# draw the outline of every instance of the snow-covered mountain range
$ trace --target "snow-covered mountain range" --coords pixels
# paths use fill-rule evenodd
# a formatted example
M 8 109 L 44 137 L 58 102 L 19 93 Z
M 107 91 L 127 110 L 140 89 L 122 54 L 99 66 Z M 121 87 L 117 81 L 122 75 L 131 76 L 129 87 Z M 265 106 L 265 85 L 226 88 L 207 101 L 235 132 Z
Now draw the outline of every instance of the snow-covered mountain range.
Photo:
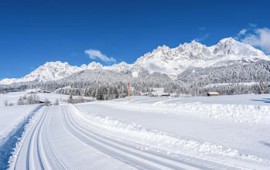
M 110 66 L 104 66 L 99 63 L 93 62 L 87 65 L 77 66 L 72 66 L 65 62 L 63 63 L 59 61 L 53 62 L 48 62 L 38 68 L 29 74 L 21 78 L 15 79 L 4 79 L 0 81 L 0 84 L 9 84 L 34 81 L 39 82 L 44 82 L 58 80 L 69 76 L 77 72 L 86 70 L 103 69 L 132 75 L 133 77 L 137 77 L 144 73 L 145 71 L 149 73 L 157 72 L 166 74 L 173 79 L 176 79 L 178 75 L 185 71 L 187 69 L 193 67 L 199 68 L 216 67 L 238 64 L 253 63 L 262 60 L 270 61 L 270 57 L 266 55 L 261 51 L 247 44 L 239 42 L 232 38 L 226 38 L 221 40 L 215 45 L 208 47 L 198 42 L 194 41 L 180 45 L 175 48 L 170 48 L 166 46 L 161 46 L 149 53 L 137 59 L 136 63 L 130 64 L 123 62 Z
M 139 65 L 144 68 L 151 72 L 159 72 L 164 73 L 168 75 L 173 78 L 190 67 L 197 67 L 201 68 L 212 67 L 216 67 L 230 65 L 238 63 L 247 63 L 256 62 L 260 60 L 269 60 L 270 58 L 266 56 L 263 52 L 247 44 L 241 43 L 237 41 L 232 38 L 227 38 L 221 40 L 218 44 L 208 47 L 193 40 L 191 43 L 185 43 L 175 48 L 170 48 L 166 46 L 159 47 L 152 52 L 146 54 L 138 59 L 135 64 Z

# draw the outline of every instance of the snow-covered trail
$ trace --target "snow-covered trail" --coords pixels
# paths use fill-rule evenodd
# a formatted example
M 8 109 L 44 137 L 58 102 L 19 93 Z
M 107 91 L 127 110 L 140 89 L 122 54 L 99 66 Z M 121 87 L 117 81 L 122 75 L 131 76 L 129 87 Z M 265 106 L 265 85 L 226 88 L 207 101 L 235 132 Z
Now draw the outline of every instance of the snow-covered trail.
M 42 169 L 90 169 L 112 169 L 132 169 L 134 168 L 105 154 L 97 150 L 92 146 L 88 145 L 80 138 L 76 137 L 70 126 L 65 119 L 65 109 L 59 107 L 48 107 L 38 112 L 36 116 L 36 119 L 28 130 L 21 142 L 20 147 L 18 147 L 11 164 L 10 169 L 27 169 L 31 170 Z
M 49 154 L 50 151 L 53 151 L 52 147 L 48 141 L 48 137 L 47 135 L 48 129 L 46 129 L 47 122 L 49 109 L 47 106 L 38 112 L 37 112 L 31 123 L 32 123 L 31 127 L 28 127 L 27 132 L 24 136 L 20 144 L 20 148 L 16 148 L 18 149 L 13 161 L 11 165 L 11 169 L 42 169 L 46 168 L 51 169 L 50 163 L 51 165 L 53 162 L 57 162 L 61 163 L 60 158 L 59 160 L 55 154 Z
M 122 138 L 117 135 L 111 134 L 111 131 L 107 131 L 95 124 L 94 120 L 90 119 L 82 114 L 74 107 L 70 105 L 63 105 L 59 106 L 45 107 L 36 113 L 35 117 L 29 127 L 16 151 L 11 164 L 10 169 L 96 169 L 229 169 L 233 168 L 209 161 L 203 160 L 182 155 L 181 154 L 169 155 L 160 151 L 156 152 L 152 150 L 142 149 L 147 147 L 141 144 Z
M 103 118 L 108 118 L 129 124 L 134 124 L 139 125 L 147 129 L 152 129 L 169 134 L 176 137 L 201 142 L 208 142 L 223 146 L 224 147 L 237 149 L 237 150 L 246 155 L 250 154 L 269 159 L 270 155 L 269 145 L 263 144 L 270 142 L 270 123 L 266 125 L 265 124 L 249 123 L 236 123 L 232 121 L 224 120 L 225 119 L 220 120 L 213 117 L 208 117 L 202 113 L 203 116 L 197 116 L 175 113 L 174 110 L 170 112 L 169 106 L 166 111 L 163 111 L 156 106 L 149 105 L 149 106 L 139 104 L 134 106 L 130 104 L 130 109 L 128 108 L 128 104 L 120 103 L 122 104 L 114 103 L 92 103 L 90 104 L 84 104 L 76 106 L 80 111 L 86 114 Z M 185 110 L 179 110 L 179 112 L 185 112 Z

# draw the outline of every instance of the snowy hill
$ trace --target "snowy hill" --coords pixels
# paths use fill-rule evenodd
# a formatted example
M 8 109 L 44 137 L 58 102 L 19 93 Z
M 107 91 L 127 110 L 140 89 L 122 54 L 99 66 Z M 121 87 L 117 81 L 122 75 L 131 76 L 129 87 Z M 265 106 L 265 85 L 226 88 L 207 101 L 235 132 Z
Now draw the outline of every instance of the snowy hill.
M 26 82 L 34 82 L 32 81 L 41 82 L 45 82 L 53 80 L 58 80 L 64 77 L 66 77 L 81 70 L 81 67 L 71 66 L 66 62 L 63 63 L 59 61 L 55 61 L 57 62 L 48 62 L 43 65 L 39 67 L 35 70 L 29 74 L 24 77 L 17 79 L 5 79 L 0 82 L 2 84 L 8 84 Z
M 146 75 L 150 73 L 158 72 L 163 74 L 167 74 L 170 78 L 175 79 L 183 72 L 189 68 L 197 67 L 198 68 L 203 68 L 227 66 L 237 64 L 248 64 L 263 60 L 269 61 L 270 58 L 261 51 L 247 44 L 239 42 L 232 38 L 226 38 L 219 41 L 216 45 L 208 47 L 198 42 L 194 41 L 190 43 L 185 43 L 175 48 L 170 48 L 166 46 L 161 46 L 151 52 L 146 54 L 138 59 L 134 64 L 128 64 L 123 62 L 110 66 L 103 66 L 99 63 L 93 62 L 88 65 L 76 66 L 72 66 L 67 63 L 63 63 L 59 61 L 55 62 L 48 62 L 38 68 L 24 77 L 17 79 L 4 79 L 0 81 L 0 84 L 9 84 L 25 82 L 45 82 L 58 80 L 69 76 L 75 73 L 86 70 L 97 70 L 102 69 L 126 74 L 130 74 L 134 77 L 138 77 L 142 75 Z
M 67 83 L 68 81 L 69 83 L 76 82 L 108 82 L 112 83 L 117 82 L 126 82 L 131 79 L 131 76 L 121 73 L 110 70 L 102 69 L 96 69 L 92 70 L 84 70 L 71 75 L 62 79 L 58 81 L 59 83 L 63 82 Z
M 139 74 L 137 73 L 132 73 L 135 72 L 137 67 L 133 67 L 133 65 L 122 62 L 121 63 L 110 66 L 104 66 L 99 63 L 95 62 L 91 62 L 89 65 L 84 64 L 79 67 L 77 66 L 72 66 L 65 62 L 55 61 L 57 62 L 48 62 L 38 68 L 29 74 L 24 77 L 16 79 L 17 78 L 7 79 L 7 78 L 0 81 L 0 84 L 8 85 L 10 84 L 28 82 L 43 82 L 54 81 L 62 79 L 72 75 L 72 74 L 77 73 L 81 71 L 94 70 L 105 70 L 112 71 L 120 73 L 127 73 L 125 74 L 131 73 L 135 77 Z M 140 68 L 139 70 L 141 71 L 144 69 Z
M 89 70 L 87 69 L 92 70 L 97 69 L 101 69 L 104 67 L 99 63 L 95 62 L 91 62 L 91 63 L 87 65 L 83 64 L 80 68 L 82 70 Z
M 219 83 L 228 83 L 261 82 L 259 81 L 269 82 L 270 80 L 270 64 L 269 60 L 264 62 L 259 62 L 242 65 L 240 64 L 235 64 L 230 66 L 202 68 L 191 68 L 186 70 L 179 75 L 178 79 L 183 82 L 191 84 L 196 84 L 196 82 L 200 82 L 201 86 L 205 85 Z

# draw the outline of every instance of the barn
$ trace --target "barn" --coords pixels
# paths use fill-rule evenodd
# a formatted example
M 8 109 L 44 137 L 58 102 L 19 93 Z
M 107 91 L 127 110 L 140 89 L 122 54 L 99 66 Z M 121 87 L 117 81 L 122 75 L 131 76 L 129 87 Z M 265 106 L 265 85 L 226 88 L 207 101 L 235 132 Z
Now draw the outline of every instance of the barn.
M 219 93 L 217 92 L 207 92 L 207 96 L 219 96 Z

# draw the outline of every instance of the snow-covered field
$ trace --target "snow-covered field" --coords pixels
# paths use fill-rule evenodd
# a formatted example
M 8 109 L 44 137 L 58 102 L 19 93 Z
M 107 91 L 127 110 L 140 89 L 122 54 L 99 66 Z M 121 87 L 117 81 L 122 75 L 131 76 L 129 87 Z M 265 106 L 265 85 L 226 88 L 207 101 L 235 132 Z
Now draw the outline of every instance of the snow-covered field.
M 41 107 L 33 116 L 29 122 L 10 160 L 10 169 L 270 169 L 270 95 L 239 95 L 236 96 L 200 97 L 166 98 L 134 97 L 108 101 L 99 101 L 88 103 L 72 105 L 63 103 L 58 106 Z M 12 113 L 20 108 L 25 113 L 30 113 L 34 106 L 16 106 L 7 107 L 1 106 L 0 117 L 3 112 L 2 108 L 9 108 Z M 46 94 L 48 98 L 55 100 L 55 94 Z M 16 116 L 11 116 L 10 120 L 16 122 Z M 11 126 L 2 126 L 11 130 Z
M 24 92 L 16 92 L 4 94 L 0 94 L 0 107 L 5 105 L 6 100 L 9 104 L 17 105 L 17 102 L 20 97 L 27 96 L 31 95 L 31 90 Z M 53 103 L 57 100 L 59 100 L 59 102 L 64 101 L 62 100 L 66 100 L 70 97 L 67 95 L 58 94 L 52 93 L 35 93 L 39 98 L 40 100 L 45 101 L 43 100 L 47 99 Z

